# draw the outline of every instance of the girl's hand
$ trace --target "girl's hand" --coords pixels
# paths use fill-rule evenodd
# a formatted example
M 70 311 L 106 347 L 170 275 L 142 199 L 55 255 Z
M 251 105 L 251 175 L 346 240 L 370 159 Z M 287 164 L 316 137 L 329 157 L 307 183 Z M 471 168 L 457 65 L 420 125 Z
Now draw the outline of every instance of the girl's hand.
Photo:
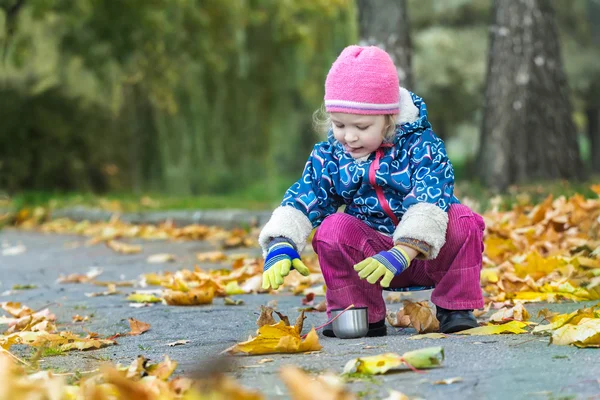
M 265 259 L 262 286 L 263 289 L 269 289 L 269 286 L 277 290 L 284 281 L 284 277 L 288 275 L 291 269 L 295 269 L 304 276 L 308 276 L 310 273 L 309 269 L 303 264 L 298 253 L 295 249 L 292 244 L 285 242 L 279 242 L 270 246 L 267 255 Z
M 410 264 L 411 258 L 403 246 L 396 246 L 388 251 L 383 251 L 362 261 L 354 266 L 354 270 L 358 272 L 361 279 L 367 279 L 368 283 L 375 284 L 381 277 L 380 285 L 388 288 L 393 278 L 403 272 Z

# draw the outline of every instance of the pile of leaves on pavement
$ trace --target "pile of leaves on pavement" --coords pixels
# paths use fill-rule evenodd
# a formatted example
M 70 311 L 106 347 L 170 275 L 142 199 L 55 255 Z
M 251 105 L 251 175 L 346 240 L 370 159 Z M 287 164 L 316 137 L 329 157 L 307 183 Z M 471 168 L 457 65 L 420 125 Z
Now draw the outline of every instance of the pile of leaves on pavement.
M 482 274 L 482 287 L 492 301 L 501 302 L 507 300 L 555 302 L 562 299 L 575 300 L 600 300 L 600 199 L 585 199 L 581 196 L 576 195 L 568 199 L 561 197 L 555 199 L 549 197 L 539 205 L 518 205 L 508 212 L 490 211 L 484 215 L 487 227 L 487 232 L 485 240 L 484 267 Z M 600 196 L 600 185 L 593 188 Z

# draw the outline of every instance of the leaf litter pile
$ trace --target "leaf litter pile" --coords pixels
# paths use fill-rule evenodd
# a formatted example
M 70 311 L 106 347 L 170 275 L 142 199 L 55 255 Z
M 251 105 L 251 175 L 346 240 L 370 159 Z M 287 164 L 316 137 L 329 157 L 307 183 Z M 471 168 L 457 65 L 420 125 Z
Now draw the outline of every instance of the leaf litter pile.
M 539 204 L 517 204 L 508 212 L 495 208 L 484 214 L 486 225 L 484 260 L 481 282 L 486 302 L 485 309 L 475 311 L 481 326 L 459 333 L 463 335 L 530 334 L 548 336 L 550 344 L 600 348 L 600 303 L 565 314 L 556 314 L 544 309 L 537 315 L 545 324 L 534 323 L 524 305 L 529 302 L 600 301 L 600 184 L 591 188 L 599 195 L 599 199 L 585 199 L 581 196 L 549 198 Z M 35 369 L 42 350 L 61 352 L 88 350 L 114 345 L 120 336 L 141 335 L 152 327 L 148 324 L 130 318 L 131 331 L 103 338 L 93 331 L 83 335 L 57 329 L 54 315 L 46 308 L 36 311 L 18 303 L 5 302 L 0 305 L 6 316 L 0 317 L 0 323 L 9 327 L 0 338 L 0 400 L 18 392 L 22 399 L 39 398 L 44 393 L 61 393 L 64 398 L 118 399 L 122 398 L 173 399 L 263 399 L 261 393 L 242 387 L 226 374 L 217 372 L 209 377 L 170 377 L 178 364 L 167 358 L 156 365 L 141 356 L 130 365 L 106 365 L 68 382 L 66 375 Z M 102 282 L 97 279 L 102 271 L 95 268 L 87 273 L 59 277 L 57 283 L 89 283 L 108 287 L 107 291 L 85 294 L 92 297 L 119 294 L 118 286 L 142 286 L 126 297 L 132 307 L 146 307 L 158 303 L 171 306 L 196 306 L 213 303 L 215 297 L 222 297 L 225 305 L 238 305 L 244 302 L 231 297 L 239 294 L 266 293 L 261 287 L 263 260 L 242 255 L 230 257 L 221 251 L 197 254 L 198 263 L 227 263 L 229 268 L 207 270 L 198 267 L 170 272 L 144 274 L 139 282 Z M 256 230 L 228 230 L 197 225 L 179 228 L 168 222 L 161 225 L 132 225 L 115 218 L 105 223 L 76 222 L 63 219 L 42 221 L 43 211 L 25 211 L 19 213 L 16 225 L 23 229 L 35 229 L 43 232 L 77 234 L 89 237 L 87 245 L 103 244 L 121 254 L 141 253 L 143 245 L 125 243 L 127 239 L 196 240 L 216 241 L 225 249 L 256 246 Z M 317 300 L 326 290 L 315 255 L 306 255 L 302 257 L 313 273 L 306 277 L 291 273 L 280 290 L 303 296 L 301 313 L 293 326 L 283 314 L 269 307 L 262 307 L 256 334 L 224 351 L 228 355 L 259 355 L 275 353 L 319 352 L 322 347 L 314 327 L 303 334 L 304 312 L 325 311 L 325 302 Z M 444 354 L 443 347 L 431 347 L 403 354 L 388 353 L 349 360 L 340 375 L 330 373 L 313 376 L 294 366 L 282 367 L 280 376 L 294 399 L 308 399 L 319 393 L 320 398 L 351 399 L 357 398 L 344 387 L 345 377 L 360 374 L 374 375 L 400 368 L 417 372 L 442 365 Z M 451 335 L 438 334 L 439 324 L 429 303 L 403 300 L 399 309 L 387 313 L 388 324 L 400 329 L 411 328 L 418 332 L 409 339 L 443 339 Z M 30 360 L 22 360 L 9 351 L 12 345 L 26 345 L 38 350 Z M 148 258 L 147 263 L 177 262 L 177 257 L 171 254 L 156 254 Z M 15 248 L 3 248 L 3 256 L 17 255 L 27 250 L 20 244 Z M 449 384 L 463 380 L 457 377 L 432 383 Z M 408 398 L 398 392 L 392 392 L 389 398 Z M 86 317 L 76 315 L 72 321 L 86 321 Z M 178 341 L 168 345 L 183 345 L 187 341 Z M 279 315 L 279 322 L 274 321 L 273 312 Z

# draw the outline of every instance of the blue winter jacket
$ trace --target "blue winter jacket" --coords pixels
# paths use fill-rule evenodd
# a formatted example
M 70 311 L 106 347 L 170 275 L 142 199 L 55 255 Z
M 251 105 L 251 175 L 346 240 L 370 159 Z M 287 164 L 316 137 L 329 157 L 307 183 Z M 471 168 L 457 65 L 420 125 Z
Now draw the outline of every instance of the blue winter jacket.
M 380 232 L 392 235 L 396 227 L 393 221 L 384 211 L 376 194 L 376 189 L 369 183 L 369 169 L 375 157 L 374 151 L 365 162 L 355 161 L 334 137 L 330 130 L 327 141 L 316 144 L 306 164 L 301 178 L 286 191 L 281 206 L 291 206 L 305 214 L 315 228 L 329 215 L 336 212 L 341 205 L 345 204 L 345 212 L 363 221 Z M 384 153 L 379 162 L 380 166 L 376 174 L 376 182 L 382 189 L 389 206 L 399 221 L 410 206 L 419 203 L 428 203 L 436 205 L 446 212 L 451 204 L 460 202 L 453 194 L 454 186 L 454 173 L 442 140 L 435 135 L 427 118 L 426 106 L 423 100 L 413 93 L 409 93 L 413 102 L 419 111 L 419 116 L 415 121 L 396 126 L 396 134 L 392 141 L 393 146 L 384 149 Z

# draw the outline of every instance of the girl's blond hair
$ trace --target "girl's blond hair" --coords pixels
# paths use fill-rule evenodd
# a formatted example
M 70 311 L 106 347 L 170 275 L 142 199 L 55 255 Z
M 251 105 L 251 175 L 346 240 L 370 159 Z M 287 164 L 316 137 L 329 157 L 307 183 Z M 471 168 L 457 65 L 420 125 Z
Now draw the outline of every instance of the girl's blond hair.
M 331 130 L 333 126 L 329 113 L 327 113 L 323 103 L 313 114 L 313 126 L 315 130 L 319 133 L 326 135 Z M 396 120 L 399 115 L 393 114 L 385 114 L 385 126 L 383 136 L 385 141 L 390 141 L 394 138 L 396 131 Z

